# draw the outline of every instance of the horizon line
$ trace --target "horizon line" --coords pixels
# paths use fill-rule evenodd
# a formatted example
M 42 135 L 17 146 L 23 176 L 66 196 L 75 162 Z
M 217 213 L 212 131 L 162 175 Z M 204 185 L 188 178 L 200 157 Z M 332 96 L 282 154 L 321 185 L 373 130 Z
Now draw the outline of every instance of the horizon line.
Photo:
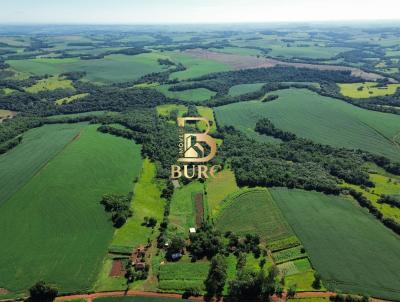
M 145 26 L 172 25 L 239 25 L 243 24 L 252 25 L 281 24 L 311 24 L 320 23 L 324 24 L 333 23 L 392 23 L 400 23 L 400 18 L 398 19 L 347 19 L 325 20 L 284 20 L 280 21 L 276 20 L 272 21 L 238 21 L 228 22 L 224 21 L 218 22 L 171 22 L 157 22 L 119 23 L 115 22 L 95 23 L 73 22 L 2 22 L 0 20 L 0 25 L 23 26 L 47 26 L 51 25 L 62 26 L 68 26 L 72 25 L 83 26 L 81 25 L 88 26 L 140 26 L 147 25 Z

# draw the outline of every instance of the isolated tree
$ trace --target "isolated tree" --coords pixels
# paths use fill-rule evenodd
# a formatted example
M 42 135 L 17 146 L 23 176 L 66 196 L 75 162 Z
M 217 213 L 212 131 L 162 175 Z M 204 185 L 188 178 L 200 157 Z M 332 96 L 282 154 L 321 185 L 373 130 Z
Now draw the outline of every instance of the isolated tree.
M 29 289 L 30 296 L 29 301 L 36 302 L 49 302 L 54 301 L 58 294 L 58 289 L 54 286 L 46 284 L 44 281 L 39 281 Z
M 287 298 L 293 298 L 295 296 L 296 292 L 296 285 L 290 285 L 287 291 Z
M 208 276 L 205 282 L 205 286 L 208 298 L 217 297 L 222 297 L 222 292 L 224 288 L 227 276 L 227 265 L 225 257 L 220 254 L 218 254 L 212 258 Z
M 314 280 L 312 284 L 312 287 L 315 289 L 320 289 L 321 287 L 321 276 L 316 272 L 314 272 Z

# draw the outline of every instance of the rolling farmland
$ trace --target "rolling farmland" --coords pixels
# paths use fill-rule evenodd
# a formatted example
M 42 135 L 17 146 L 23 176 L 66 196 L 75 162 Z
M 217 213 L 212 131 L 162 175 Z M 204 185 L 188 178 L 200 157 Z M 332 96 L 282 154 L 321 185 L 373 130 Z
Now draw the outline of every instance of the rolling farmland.
M 156 60 L 165 56 L 153 53 L 145 53 L 133 56 L 121 55 L 111 55 L 107 56 L 102 59 L 92 60 L 81 60 L 77 58 L 57 59 L 51 59 L 45 58 L 8 61 L 11 66 L 18 71 L 28 72 L 37 75 L 49 74 L 54 75 L 70 71 L 83 71 L 87 73 L 86 79 L 96 82 L 120 82 L 139 78 L 139 77 L 148 73 L 159 72 L 164 69 Z
M 282 188 L 270 189 L 271 194 L 287 220 L 304 245 L 313 265 L 326 281 L 328 289 L 354 292 L 396 300 L 400 299 L 400 279 L 397 278 L 400 267 L 400 256 L 398 252 L 400 248 L 400 238 L 385 227 L 371 215 L 350 200 L 339 197 L 329 196 L 314 192 L 307 192 L 299 190 L 290 190 Z
M 78 135 L 80 131 L 87 126 L 84 124 L 59 124 L 55 125 L 47 125 L 27 131 L 23 136 L 22 143 L 7 153 L 0 156 L 0 205 L 9 198 L 22 187 L 52 159 L 60 152 Z
M 113 233 L 113 228 L 108 216 L 99 203 L 102 195 L 106 193 L 126 194 L 131 190 L 133 178 L 138 174 L 140 166 L 140 147 L 127 140 L 96 132 L 96 125 L 86 127 L 79 137 L 52 160 L 23 187 L 18 190 L 11 198 L 0 206 L 0 236 L 2 240 L 0 244 L 0 287 L 15 292 L 23 291 L 32 285 L 33 280 L 43 279 L 49 282 L 57 283 L 61 292 L 86 291 L 91 288 Z
M 400 86 L 400 84 L 389 84 L 383 87 L 376 87 L 378 83 L 370 82 L 365 83 L 359 83 L 343 84 L 339 84 L 340 90 L 343 95 L 353 98 L 367 98 L 379 96 L 391 95 L 395 93 Z
M 308 138 L 320 143 L 338 147 L 357 148 L 386 156 L 394 160 L 400 160 L 399 147 L 393 144 L 392 140 L 400 131 L 400 116 L 362 109 L 336 99 L 321 96 L 313 92 L 303 89 L 287 89 L 272 93 L 280 96 L 276 101 L 264 103 L 260 101 L 241 102 L 215 108 L 216 117 L 219 124 L 224 125 L 232 125 L 254 137 L 254 128 L 257 120 L 263 117 L 267 117 L 280 129 L 292 132 L 301 137 Z
M 160 198 L 160 190 L 155 180 L 156 169 L 155 165 L 148 160 L 143 161 L 143 167 L 138 181 L 134 187 L 134 191 L 131 207 L 133 215 L 120 229 L 116 230 L 114 237 L 111 244 L 111 249 L 122 248 L 130 251 L 137 246 L 146 244 L 152 233 L 152 229 L 142 225 L 144 217 L 155 217 L 160 221 L 162 217 L 164 208 L 164 200 Z
M 216 220 L 216 227 L 223 232 L 228 231 L 232 231 L 240 235 L 244 235 L 248 233 L 253 234 L 258 234 L 265 241 L 272 241 L 291 236 L 292 232 L 279 211 L 267 190 L 256 189 L 254 190 L 246 190 L 239 192 L 225 201 L 222 205 Z
M 176 229 L 176 232 L 183 235 L 187 234 L 190 228 L 196 226 L 195 215 L 195 207 L 194 202 L 192 198 L 192 194 L 203 191 L 203 185 L 199 182 L 194 182 L 175 190 L 171 201 L 170 212 L 170 224 L 171 228 Z

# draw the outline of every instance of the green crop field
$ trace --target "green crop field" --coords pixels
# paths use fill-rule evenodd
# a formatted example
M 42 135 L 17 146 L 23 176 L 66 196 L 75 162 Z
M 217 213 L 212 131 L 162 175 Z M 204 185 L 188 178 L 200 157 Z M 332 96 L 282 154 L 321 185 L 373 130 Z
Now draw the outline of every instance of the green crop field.
M 234 173 L 230 170 L 224 170 L 219 172 L 215 178 L 210 178 L 207 182 L 206 189 L 207 187 L 207 197 L 208 203 L 209 213 L 212 217 L 216 216 L 220 209 L 221 205 L 223 201 L 228 195 L 233 193 L 240 189 L 237 186 Z
M 365 83 L 360 83 L 342 84 L 338 84 L 340 88 L 341 93 L 346 96 L 353 98 L 365 98 L 381 96 L 390 95 L 394 94 L 400 86 L 400 84 L 388 84 L 384 87 L 375 87 L 379 83 L 370 82 Z
M 183 80 L 198 77 L 211 73 L 216 72 L 227 71 L 231 70 L 231 67 L 225 64 L 212 60 L 197 58 L 193 56 L 187 54 L 175 52 L 168 53 L 174 62 L 175 61 L 182 63 L 187 69 L 183 71 L 175 72 L 170 75 L 170 78 L 173 79 L 178 78 L 176 79 Z
M 13 60 L 7 61 L 12 67 L 18 71 L 29 72 L 33 74 L 40 75 L 48 74 L 55 75 L 70 71 L 83 71 L 87 73 L 86 79 L 97 82 L 118 82 L 134 80 L 145 74 L 162 71 L 166 68 L 158 64 L 158 58 L 165 58 L 165 56 L 157 53 L 145 53 L 133 56 L 121 55 L 111 55 L 107 56 L 102 59 L 90 60 L 81 60 L 76 58 L 58 59 L 49 59 L 45 58 L 21 60 Z
M 203 184 L 199 182 L 193 182 L 180 188 L 175 190 L 171 201 L 170 212 L 170 223 L 169 228 L 181 234 L 188 234 L 190 227 L 196 227 L 195 216 L 195 208 L 194 203 L 192 198 L 192 194 L 203 191 Z
M 276 263 L 279 263 L 294 259 L 306 257 L 307 255 L 306 253 L 302 253 L 303 246 L 297 246 L 295 247 L 283 250 L 276 252 L 275 251 L 272 255 Z
M 400 267 L 400 238 L 384 226 L 374 217 L 350 200 L 338 197 L 324 195 L 320 193 L 297 190 L 290 190 L 282 188 L 275 188 L 270 190 L 271 194 L 289 223 L 295 231 L 305 247 L 313 265 L 322 276 L 329 289 L 356 292 L 384 298 L 398 300 L 400 296 L 400 281 L 398 274 Z
M 220 210 L 216 219 L 216 227 L 223 232 L 228 231 L 232 231 L 243 236 L 248 233 L 253 234 L 258 234 L 263 240 L 272 241 L 290 236 L 292 232 L 279 210 L 276 206 L 269 192 L 265 189 L 255 189 L 251 190 L 244 190 L 239 192 L 225 201 L 221 206 Z
M 287 89 L 272 93 L 279 95 L 279 99 L 275 101 L 264 103 L 260 101 L 241 102 L 215 108 L 217 122 L 221 125 L 232 125 L 253 136 L 255 124 L 259 118 L 268 117 L 277 127 L 294 133 L 301 137 L 305 137 L 323 144 L 328 144 L 339 147 L 357 148 L 386 156 L 394 160 L 400 161 L 399 147 L 392 142 L 393 138 L 400 133 L 400 116 L 391 114 L 372 111 L 356 107 L 340 100 L 321 96 L 306 89 Z
M 160 198 L 161 191 L 155 180 L 156 168 L 155 164 L 146 159 L 143 163 L 143 167 L 138 181 L 134 188 L 134 193 L 131 208 L 133 212 L 133 215 L 120 229 L 116 230 L 114 237 L 111 244 L 111 249 L 118 247 L 126 247 L 130 249 L 134 248 L 140 245 L 145 245 L 152 234 L 152 229 L 142 225 L 145 217 L 155 217 L 160 222 L 163 216 L 165 201 Z
M 311 264 L 307 258 L 303 258 L 305 259 L 300 259 L 292 261 L 289 261 L 278 265 L 278 270 L 279 268 L 280 272 L 286 276 L 302 273 L 312 270 Z
M 95 279 L 112 237 L 113 229 L 109 216 L 99 202 L 103 194 L 109 193 L 126 194 L 132 189 L 132 181 L 138 174 L 141 162 L 140 155 L 140 147 L 131 141 L 97 132 L 95 124 L 86 127 L 78 137 L 34 176 L 7 201 L 1 204 L 0 215 L 0 287 L 13 292 L 23 291 L 40 279 L 57 285 L 62 293 L 90 290 Z
M 173 263 L 168 263 L 160 266 L 159 279 L 159 288 L 164 291 L 175 291 L 181 292 L 190 287 L 199 289 L 200 290 L 204 290 L 204 281 L 207 277 L 208 272 L 209 268 L 209 261 L 198 261 L 190 264 L 190 262 L 186 263 L 179 262 Z
M 0 205 L 4 202 L 28 182 L 34 175 L 63 149 L 86 125 L 84 124 L 59 124 L 55 125 L 46 125 L 42 127 L 33 129 L 23 134 L 23 139 L 22 143 L 7 153 L 0 156 Z
M 189 102 L 204 101 L 209 99 L 217 93 L 204 88 L 202 88 L 191 89 L 180 91 L 170 91 L 167 89 L 171 86 L 169 85 L 161 85 L 163 86 L 158 86 L 156 89 L 163 93 L 165 95 L 170 98 L 175 99 L 181 100 Z
M 233 96 L 237 96 L 239 95 L 257 91 L 261 89 L 261 87 L 266 83 L 255 83 L 251 84 L 241 84 L 233 86 L 229 89 L 229 95 Z
M 272 50 L 269 54 L 276 57 L 284 57 L 288 58 L 297 57 L 308 58 L 321 59 L 323 58 L 328 59 L 333 57 L 343 51 L 350 50 L 350 48 L 338 47 L 325 47 L 313 46 L 305 47 L 295 46 L 287 47 L 284 45 L 273 45 L 269 46 Z

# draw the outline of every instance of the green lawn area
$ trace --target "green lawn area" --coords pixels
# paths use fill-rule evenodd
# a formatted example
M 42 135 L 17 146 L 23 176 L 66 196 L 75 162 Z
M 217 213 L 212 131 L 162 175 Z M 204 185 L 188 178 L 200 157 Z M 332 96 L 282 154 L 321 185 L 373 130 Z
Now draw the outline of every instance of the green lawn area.
M 204 101 L 209 99 L 217 93 L 209 90 L 205 88 L 199 88 L 191 89 L 180 91 L 170 91 L 167 89 L 171 86 L 169 85 L 162 85 L 155 88 L 164 94 L 164 95 L 170 98 L 175 99 L 181 100 L 189 102 L 195 102 Z
M 99 202 L 104 193 L 127 194 L 132 188 L 132 181 L 139 173 L 141 164 L 140 147 L 131 141 L 97 132 L 97 125 L 88 125 L 75 140 L 50 161 L 34 176 L 9 199 L 0 206 L 0 276 L 0 287 L 13 292 L 24 291 L 38 280 L 43 280 L 57 285 L 61 293 L 87 291 L 91 289 L 106 253 L 114 230 L 109 216 Z M 50 133 L 49 137 L 44 135 L 43 142 L 48 144 L 57 138 Z M 32 162 L 36 159 L 29 155 L 32 151 L 25 154 Z M 63 146 L 69 140 L 65 139 L 62 142 Z M 42 153 L 46 152 L 46 148 L 41 147 Z M 18 161 L 9 159 L 14 164 Z M 69 139 L 75 135 L 68 134 Z
M 193 56 L 184 53 L 178 52 L 171 52 L 167 54 L 169 54 L 172 60 L 182 63 L 187 69 L 183 71 L 175 72 L 170 75 L 170 78 L 173 79 L 177 78 L 179 80 L 184 80 L 199 77 L 211 73 L 231 70 L 231 67 L 225 64 L 212 60 L 197 58 Z
M 349 199 L 325 195 L 321 193 L 281 188 L 272 188 L 270 192 L 277 204 L 303 244 L 316 270 L 321 274 L 328 289 L 352 293 L 359 293 L 386 299 L 398 300 L 400 296 L 400 281 L 398 274 L 400 267 L 400 238 L 375 218 Z
M 217 174 L 216 178 L 211 178 L 207 180 L 206 186 L 208 205 L 208 209 L 210 217 L 215 217 L 218 213 L 220 209 L 224 199 L 228 197 L 228 195 L 233 193 L 240 189 L 237 186 L 234 173 L 230 170 L 226 169 Z
M 398 147 L 391 141 L 400 131 L 400 116 L 392 114 L 377 112 L 359 108 L 340 100 L 322 96 L 305 89 L 286 89 L 272 92 L 280 97 L 276 101 L 264 103 L 260 101 L 241 102 L 214 108 L 218 124 L 223 125 L 232 125 L 251 136 L 256 138 L 254 128 L 257 120 L 263 117 L 269 118 L 277 128 L 295 133 L 299 136 L 311 139 L 318 143 L 327 144 L 337 147 L 357 148 L 388 157 L 393 160 L 400 161 L 400 153 Z
M 340 88 L 341 93 L 345 96 L 353 98 L 367 98 L 380 96 L 391 95 L 395 93 L 400 86 L 400 84 L 388 84 L 384 87 L 374 87 L 379 83 L 369 82 L 364 83 L 360 83 L 342 84 L 338 84 Z
M 28 131 L 23 134 L 23 142 L 11 150 L 7 153 L 0 156 L 0 205 L 9 198 L 22 187 L 42 168 L 61 151 L 69 143 L 73 140 L 86 125 L 81 123 L 79 124 L 66 124 L 46 125 L 39 128 L 35 128 Z
M 140 245 L 146 245 L 148 240 L 152 235 L 152 229 L 142 225 L 145 216 L 150 217 L 155 217 L 160 224 L 163 216 L 165 201 L 160 198 L 161 191 L 159 184 L 155 182 L 156 168 L 155 164 L 146 159 L 143 163 L 142 170 L 138 181 L 134 187 L 134 192 L 131 207 L 133 215 L 121 228 L 116 230 L 111 245 L 111 249 L 120 248 L 127 248 L 131 250 Z
M 203 184 L 199 182 L 191 182 L 191 183 L 180 188 L 174 190 L 174 193 L 171 202 L 169 220 L 170 220 L 169 227 L 170 231 L 175 231 L 180 234 L 184 235 L 188 234 L 190 227 L 196 227 L 195 216 L 195 209 L 194 202 L 192 198 L 192 194 L 203 191 Z
M 131 80 L 135 80 L 146 74 L 163 71 L 166 67 L 159 64 L 157 60 L 160 58 L 166 58 L 165 55 L 158 53 L 146 53 L 133 56 L 121 55 L 111 55 L 107 56 L 102 59 L 90 60 L 81 60 L 77 58 L 67 58 L 63 59 L 47 58 L 43 58 L 19 60 L 13 60 L 7 61 L 12 67 L 18 71 L 29 72 L 36 75 L 42 75 L 46 74 L 55 75 L 70 71 L 83 71 L 87 73 L 85 78 L 91 81 L 98 82 L 122 82 Z
M 226 199 L 222 205 L 215 220 L 216 226 L 221 232 L 232 231 L 240 235 L 251 234 L 258 234 L 262 240 L 267 242 L 288 237 L 293 234 L 289 226 L 286 222 L 271 196 L 266 189 L 244 189 Z

